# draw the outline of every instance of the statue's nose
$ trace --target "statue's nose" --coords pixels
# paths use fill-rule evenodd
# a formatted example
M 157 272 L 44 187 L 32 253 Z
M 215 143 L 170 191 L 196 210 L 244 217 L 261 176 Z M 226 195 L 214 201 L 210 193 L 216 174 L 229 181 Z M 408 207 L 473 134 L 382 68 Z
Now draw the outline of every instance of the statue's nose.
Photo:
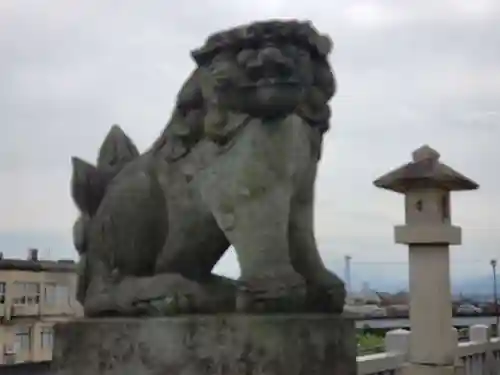
M 258 59 L 261 65 L 270 67 L 287 66 L 287 60 L 279 49 L 275 47 L 270 46 L 265 48 L 260 51 Z
M 269 46 L 260 50 L 255 58 L 251 60 L 247 63 L 248 74 L 254 79 L 259 79 L 265 77 L 275 77 L 279 76 L 284 77 L 289 77 L 293 71 L 293 64 L 290 59 L 283 55 L 281 50 L 273 46 Z

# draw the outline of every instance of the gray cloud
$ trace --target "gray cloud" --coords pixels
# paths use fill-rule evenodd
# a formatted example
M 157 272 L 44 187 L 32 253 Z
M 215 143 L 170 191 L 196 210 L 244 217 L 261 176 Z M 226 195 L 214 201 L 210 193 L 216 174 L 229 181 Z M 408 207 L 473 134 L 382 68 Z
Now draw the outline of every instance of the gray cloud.
M 370 182 L 379 175 L 409 160 L 411 151 L 426 142 L 440 151 L 445 162 L 481 183 L 480 192 L 456 195 L 453 212 L 455 221 L 464 227 L 465 244 L 459 251 L 465 259 L 486 259 L 497 254 L 500 221 L 494 208 L 499 206 L 500 180 L 494 172 L 500 153 L 498 148 L 500 108 L 500 7 L 495 1 L 421 1 L 403 5 L 396 0 L 382 0 L 377 2 L 264 0 L 250 2 L 221 0 L 169 2 L 157 0 L 138 5 L 135 1 L 83 2 L 18 0 L 0 4 L 0 125 L 3 137 L 0 141 L 0 247 L 20 256 L 27 246 L 53 246 L 53 256 L 71 256 L 69 229 L 75 213 L 68 191 L 70 155 L 77 155 L 93 161 L 102 138 L 113 123 L 120 123 L 142 150 L 152 142 L 167 121 L 176 92 L 192 67 L 189 50 L 201 44 L 209 32 L 255 19 L 281 17 L 310 18 L 321 31 L 332 35 L 336 46 L 331 60 L 340 83 L 338 94 L 332 101 L 332 130 L 327 136 L 318 184 L 316 224 L 322 252 L 332 267 L 341 269 L 343 254 L 350 253 L 356 259 L 405 260 L 405 249 L 393 245 L 392 226 L 403 221 L 402 199 L 394 194 L 377 191 Z M 235 259 L 228 255 L 219 267 L 229 273 L 235 267 Z M 471 271 L 484 272 L 472 264 Z

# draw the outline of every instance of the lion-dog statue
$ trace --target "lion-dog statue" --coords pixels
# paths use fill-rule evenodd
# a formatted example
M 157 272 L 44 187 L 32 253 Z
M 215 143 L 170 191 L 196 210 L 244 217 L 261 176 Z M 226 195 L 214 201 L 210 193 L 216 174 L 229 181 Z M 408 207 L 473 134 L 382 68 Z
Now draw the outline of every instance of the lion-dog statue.
M 339 313 L 343 310 L 345 291 L 343 282 L 323 265 L 314 236 L 314 188 L 323 135 L 329 126 L 330 110 L 328 103 L 336 89 L 335 79 L 327 59 L 332 49 L 331 39 L 318 33 L 309 22 L 272 20 L 249 24 L 211 35 L 202 47 L 192 52 L 196 67 L 179 92 L 170 122 L 149 150 L 141 155 L 132 142 L 118 126 L 112 127 L 100 149 L 96 166 L 73 156 L 72 196 L 80 212 L 73 233 L 75 246 L 81 256 L 77 297 L 83 305 L 86 316 L 169 315 L 192 313 L 243 312 L 266 313 L 295 312 L 320 312 Z M 230 246 L 234 247 L 241 270 L 240 279 L 234 280 L 213 274 L 212 269 Z

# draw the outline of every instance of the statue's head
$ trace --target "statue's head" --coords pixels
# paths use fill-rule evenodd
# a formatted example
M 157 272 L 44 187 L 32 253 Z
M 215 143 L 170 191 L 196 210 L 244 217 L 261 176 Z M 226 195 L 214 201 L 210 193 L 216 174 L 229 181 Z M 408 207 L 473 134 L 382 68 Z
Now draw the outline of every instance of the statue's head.
M 199 76 L 203 97 L 212 101 L 215 106 L 231 111 L 247 113 L 256 117 L 275 117 L 284 116 L 298 110 L 313 120 L 318 117 L 329 117 L 327 102 L 333 96 L 335 89 L 335 81 L 327 60 L 333 45 L 328 37 L 319 34 L 309 22 L 287 21 L 266 21 L 238 27 L 211 35 L 202 47 L 191 53 L 199 68 Z
M 176 160 L 187 154 L 192 146 L 205 137 L 220 141 L 226 141 L 225 128 L 229 120 L 227 113 L 235 113 L 264 118 L 284 117 L 294 112 L 322 134 L 328 129 L 330 116 L 329 101 L 336 91 L 336 82 L 328 60 L 333 45 L 327 36 L 319 34 L 309 22 L 287 21 L 267 21 L 254 23 L 217 33 L 209 37 L 202 47 L 192 52 L 192 56 L 198 66 L 184 83 L 177 96 L 175 108 L 168 125 L 152 147 L 153 151 L 161 150 L 167 160 Z

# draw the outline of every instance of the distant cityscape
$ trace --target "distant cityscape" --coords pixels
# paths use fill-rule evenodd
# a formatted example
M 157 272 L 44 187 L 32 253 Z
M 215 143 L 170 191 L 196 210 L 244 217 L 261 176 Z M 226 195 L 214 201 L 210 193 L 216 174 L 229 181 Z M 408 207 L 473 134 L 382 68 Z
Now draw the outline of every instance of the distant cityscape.
M 469 295 L 476 296 L 479 298 L 487 298 L 491 299 L 493 294 L 493 281 L 492 276 L 479 276 L 477 277 L 454 281 L 452 279 L 452 293 L 455 295 Z M 395 293 L 408 290 L 408 280 L 403 280 L 393 279 L 388 277 L 384 278 L 366 278 L 363 280 L 359 280 L 355 279 L 352 283 L 352 291 L 360 290 L 363 286 L 367 284 L 374 290 L 391 293 Z M 500 282 L 497 280 L 497 287 L 500 292 Z
M 345 311 L 346 311 L 362 318 L 403 317 L 408 317 L 409 311 L 410 296 L 405 286 L 397 291 L 390 291 L 377 289 L 365 282 L 359 290 L 353 290 L 349 291 L 346 299 Z M 464 316 L 491 315 L 497 312 L 494 295 L 491 291 L 488 293 L 487 288 L 467 293 L 463 292 L 454 293 L 452 297 L 452 307 L 454 316 Z M 478 289 L 482 284 L 478 281 L 477 285 Z
M 396 263 L 372 262 L 352 262 L 352 257 L 347 254 L 344 258 L 344 264 L 342 268 L 338 267 L 332 267 L 337 274 L 341 275 L 346 284 L 346 288 L 351 292 L 362 289 L 366 284 L 370 285 L 371 289 L 391 293 L 395 293 L 408 290 L 408 275 L 406 262 Z M 494 290 L 493 271 L 490 267 L 489 262 L 485 260 L 484 264 L 485 268 L 476 273 L 472 273 L 472 269 L 467 266 L 466 272 L 452 272 L 451 277 L 451 289 L 453 295 L 474 295 L 483 298 L 492 297 Z M 391 267 L 393 265 L 402 266 L 397 268 Z M 404 272 L 401 272 L 401 268 L 404 268 Z M 497 287 L 499 286 L 497 279 Z M 367 265 L 371 267 L 364 267 Z

